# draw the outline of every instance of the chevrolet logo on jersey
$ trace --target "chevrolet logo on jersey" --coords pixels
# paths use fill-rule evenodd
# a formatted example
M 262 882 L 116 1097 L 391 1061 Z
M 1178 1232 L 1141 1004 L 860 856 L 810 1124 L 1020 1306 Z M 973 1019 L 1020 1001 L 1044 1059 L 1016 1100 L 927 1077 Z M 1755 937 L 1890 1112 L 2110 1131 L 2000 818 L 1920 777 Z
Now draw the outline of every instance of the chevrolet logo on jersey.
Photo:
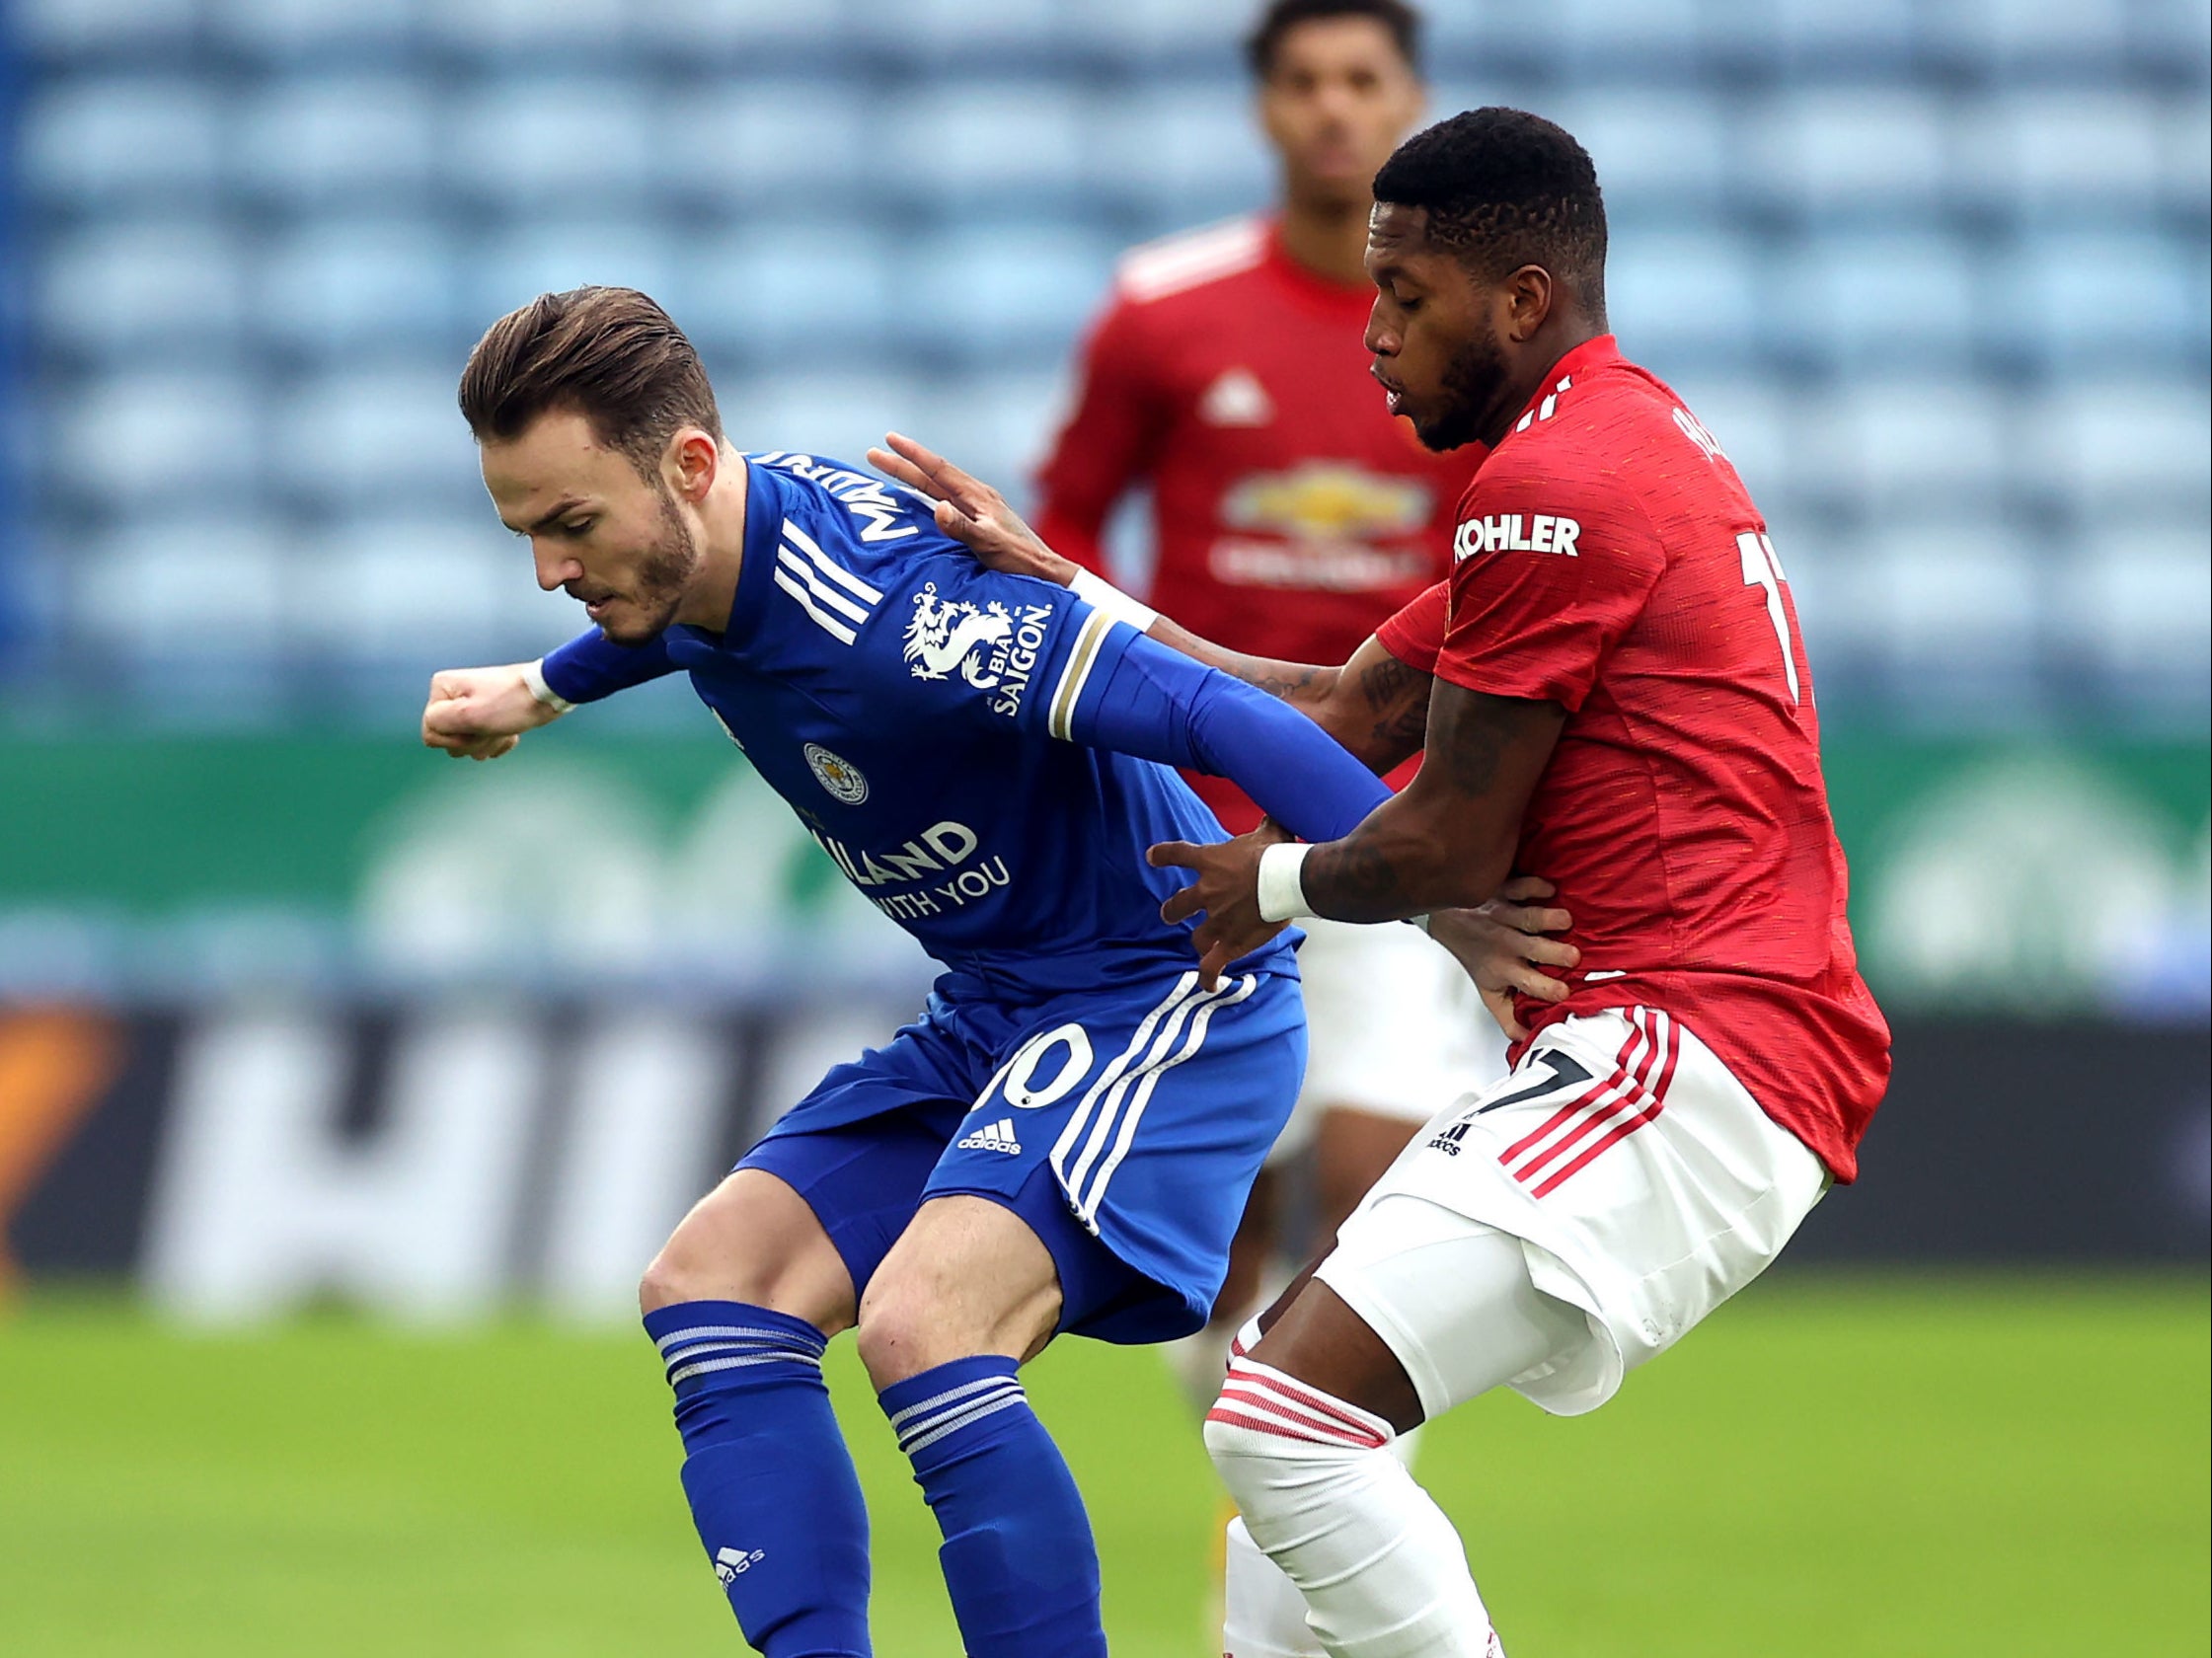
M 1250 475 L 1234 486 L 1223 499 L 1222 516 L 1227 524 L 1247 531 L 1264 531 L 1303 541 L 1360 540 L 1416 534 L 1428 522 L 1434 501 L 1429 486 L 1416 480 L 1380 476 L 1344 462 L 1311 461 L 1286 472 Z

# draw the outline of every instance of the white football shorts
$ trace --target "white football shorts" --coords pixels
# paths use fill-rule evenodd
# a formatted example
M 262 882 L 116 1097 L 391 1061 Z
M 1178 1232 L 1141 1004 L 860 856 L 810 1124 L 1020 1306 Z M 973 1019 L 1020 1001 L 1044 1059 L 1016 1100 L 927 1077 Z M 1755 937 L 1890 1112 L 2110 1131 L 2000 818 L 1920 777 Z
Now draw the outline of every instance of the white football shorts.
M 1586 1413 L 1613 1396 L 1628 1370 L 1653 1358 L 1768 1266 L 1829 1186 L 1826 1168 L 1799 1140 L 1772 1120 L 1707 1044 L 1665 1012 L 1641 1007 L 1570 1017 L 1543 1029 L 1508 1077 L 1437 1115 L 1350 1216 L 1318 1274 L 1395 1352 L 1432 1418 L 1501 1380 L 1487 1367 L 1486 1310 L 1504 1319 L 1526 1316 L 1454 1266 L 1455 1251 L 1497 1233 L 1518 1242 L 1534 1289 L 1583 1316 L 1564 1319 L 1550 1356 L 1505 1380 L 1514 1390 L 1554 1414 Z
M 1488 1086 L 1505 1072 L 1505 1040 L 1458 961 L 1413 927 L 1395 923 L 1363 926 L 1317 918 L 1299 922 L 1308 938 L 1298 953 L 1308 1018 L 1309 1058 L 1299 1100 L 1268 1158 L 1270 1166 L 1296 1155 L 1312 1142 L 1323 1111 L 1343 1106 L 1419 1125 L 1466 1094 Z

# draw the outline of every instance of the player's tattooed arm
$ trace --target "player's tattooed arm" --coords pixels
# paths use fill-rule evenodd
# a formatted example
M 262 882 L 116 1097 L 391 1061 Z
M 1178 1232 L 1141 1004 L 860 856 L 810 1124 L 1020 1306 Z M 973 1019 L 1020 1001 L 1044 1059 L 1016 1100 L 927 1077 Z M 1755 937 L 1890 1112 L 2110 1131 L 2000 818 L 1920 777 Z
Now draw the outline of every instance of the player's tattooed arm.
M 1259 657 L 1225 648 L 1161 616 L 1146 630 L 1154 640 L 1300 709 L 1378 774 L 1390 771 L 1419 749 L 1426 716 L 1429 676 L 1396 659 L 1371 639 L 1341 668 Z M 938 527 L 967 547 L 985 566 L 999 572 L 1026 575 L 1066 586 L 1074 583 L 1080 567 L 1048 547 L 995 490 L 915 440 L 893 433 L 867 455 L 872 466 L 934 499 Z
M 1343 839 L 1317 848 L 1306 860 L 1300 877 L 1307 903 L 1317 915 L 1361 922 L 1397 919 L 1446 908 L 1478 906 L 1493 898 L 1509 874 L 1526 805 L 1556 743 L 1566 713 L 1555 703 L 1491 696 L 1436 681 L 1431 694 L 1426 734 L 1427 761 L 1411 783 Z
M 1555 703 L 1487 696 L 1437 680 L 1431 694 L 1424 766 L 1405 791 L 1382 803 L 1347 836 L 1312 848 L 1298 875 L 1308 913 L 1354 922 L 1383 922 L 1453 908 L 1475 908 L 1495 897 L 1509 874 L 1526 805 L 1556 744 L 1566 712 Z M 1209 985 L 1229 963 L 1264 943 L 1282 925 L 1262 918 L 1258 890 L 1261 846 L 1252 836 L 1214 845 L 1164 843 L 1147 854 L 1153 866 L 1194 869 L 1196 878 L 1163 905 L 1163 918 L 1174 923 L 1204 913 L 1192 936 Z
M 1423 748 L 1434 677 L 1396 657 L 1370 637 L 1341 672 L 1345 690 L 1357 696 L 1356 708 L 1348 695 L 1335 699 L 1347 705 L 1331 718 L 1316 711 L 1313 715 L 1341 742 L 1380 772 L 1388 772 Z

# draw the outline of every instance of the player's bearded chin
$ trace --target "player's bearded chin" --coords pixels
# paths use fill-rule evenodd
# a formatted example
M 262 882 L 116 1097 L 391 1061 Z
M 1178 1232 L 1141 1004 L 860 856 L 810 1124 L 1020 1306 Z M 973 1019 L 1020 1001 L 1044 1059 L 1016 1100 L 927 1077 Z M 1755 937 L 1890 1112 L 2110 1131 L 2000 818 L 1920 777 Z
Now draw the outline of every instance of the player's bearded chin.
M 1448 363 L 1442 381 L 1442 408 L 1430 420 L 1415 420 L 1415 431 L 1424 447 L 1440 453 L 1461 447 L 1479 438 L 1485 414 L 1508 376 L 1503 351 L 1494 339 L 1483 334 L 1469 339 Z
M 618 630 L 602 627 L 602 632 L 617 643 L 643 644 L 666 629 L 679 609 L 700 562 L 692 532 L 678 511 L 672 494 L 661 485 L 658 536 L 640 558 L 631 605 L 643 618 L 637 627 Z

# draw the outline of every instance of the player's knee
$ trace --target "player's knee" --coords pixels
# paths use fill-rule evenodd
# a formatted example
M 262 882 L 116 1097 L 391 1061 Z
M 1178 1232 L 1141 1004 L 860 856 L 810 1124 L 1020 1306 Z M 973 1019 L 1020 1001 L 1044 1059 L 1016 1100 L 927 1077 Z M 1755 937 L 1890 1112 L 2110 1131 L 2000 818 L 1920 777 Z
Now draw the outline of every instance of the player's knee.
M 1258 1516 L 1280 1518 L 1326 1504 L 1328 1494 L 1356 1487 L 1371 1474 L 1377 1456 L 1386 1461 L 1394 1432 L 1384 1419 L 1264 1367 L 1236 1362 L 1203 1425 L 1203 1443 L 1225 1486 L 1242 1511 L 1255 1517 L 1255 1534 L 1259 1536 Z
M 1217 1397 L 1202 1426 L 1202 1438 L 1206 1451 L 1225 1480 L 1253 1462 L 1270 1460 L 1275 1452 L 1271 1437 L 1245 1424 L 1234 1398 Z
M 1202 1432 L 1204 1445 L 1226 1488 L 1241 1510 L 1261 1507 L 1283 1483 L 1287 1464 L 1302 1460 L 1285 1454 L 1302 1448 L 1258 1426 L 1231 1390 L 1225 1390 L 1204 1421 Z
M 663 1248 L 648 1266 L 640 1281 L 639 1302 L 641 1314 L 648 1315 L 667 1307 L 707 1297 L 698 1288 L 698 1279 L 669 1248 Z
M 862 1303 L 855 1344 L 862 1362 L 879 1391 L 939 1365 L 973 1356 L 982 1349 L 980 1341 L 922 1283 L 872 1284 Z

